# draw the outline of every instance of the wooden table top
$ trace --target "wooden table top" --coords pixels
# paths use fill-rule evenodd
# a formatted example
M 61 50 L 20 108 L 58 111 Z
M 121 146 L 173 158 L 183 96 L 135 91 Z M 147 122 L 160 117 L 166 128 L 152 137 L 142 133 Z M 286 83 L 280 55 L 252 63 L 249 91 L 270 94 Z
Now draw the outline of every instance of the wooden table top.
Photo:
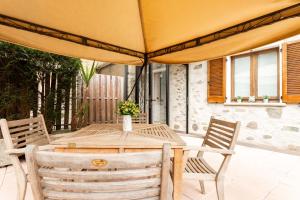
M 170 143 L 173 148 L 182 148 L 185 146 L 185 142 L 172 130 L 168 126 L 164 124 L 133 124 L 133 132 L 123 132 L 122 128 L 122 124 L 92 124 L 88 126 L 77 131 L 70 135 L 54 141 L 51 144 L 60 146 L 71 147 L 75 146 L 79 148 L 81 147 L 88 148 L 130 148 L 161 148 L 164 143 Z

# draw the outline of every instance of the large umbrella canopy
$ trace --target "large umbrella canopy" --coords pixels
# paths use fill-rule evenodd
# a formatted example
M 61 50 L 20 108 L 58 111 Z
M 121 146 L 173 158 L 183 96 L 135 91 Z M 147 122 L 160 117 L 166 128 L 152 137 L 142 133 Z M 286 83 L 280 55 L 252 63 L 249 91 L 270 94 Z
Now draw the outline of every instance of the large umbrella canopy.
M 185 63 L 218 57 L 253 48 L 295 35 L 300 33 L 300 0 L 228 0 L 224 1 L 216 0 L 74 0 L 0 0 L 0 40 L 6 41 L 58 54 L 115 63 L 141 64 L 146 57 L 151 61 L 163 63 Z

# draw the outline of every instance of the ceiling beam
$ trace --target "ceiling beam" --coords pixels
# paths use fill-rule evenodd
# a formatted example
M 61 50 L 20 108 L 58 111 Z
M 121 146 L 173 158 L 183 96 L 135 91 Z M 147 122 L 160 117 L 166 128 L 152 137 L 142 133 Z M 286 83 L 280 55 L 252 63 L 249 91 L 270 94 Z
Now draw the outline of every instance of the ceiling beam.
M 148 58 L 151 58 L 168 54 L 184 50 L 191 48 L 197 47 L 222 39 L 242 33 L 249 31 L 284 20 L 291 18 L 300 16 L 300 3 L 290 7 L 270 13 L 266 15 L 256 18 L 250 20 L 230 27 L 210 34 L 203 36 L 184 42 L 164 48 L 148 53 Z
M 31 32 L 62 40 L 86 46 L 95 48 L 114 52 L 144 59 L 144 53 L 133 50 L 119 46 L 103 42 L 97 40 L 82 36 L 55 29 L 41 25 L 26 21 L 18 19 L 8 16 L 1 14 L 0 15 L 0 24 L 6 26 Z

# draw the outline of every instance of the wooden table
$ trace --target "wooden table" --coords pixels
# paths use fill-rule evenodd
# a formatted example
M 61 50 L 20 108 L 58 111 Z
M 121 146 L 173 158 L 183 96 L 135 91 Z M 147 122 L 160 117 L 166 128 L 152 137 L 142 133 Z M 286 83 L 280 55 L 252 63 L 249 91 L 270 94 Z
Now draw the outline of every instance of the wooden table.
M 164 143 L 170 143 L 174 154 L 173 171 L 174 200 L 180 200 L 182 191 L 183 160 L 183 149 L 185 145 L 184 141 L 166 125 L 162 124 L 133 124 L 133 131 L 128 133 L 122 131 L 122 124 L 93 124 L 75 132 L 69 136 L 56 140 L 51 143 L 56 146 L 56 151 L 65 152 L 105 152 L 109 153 L 114 152 L 125 152 L 148 151 L 156 149 L 161 149 Z

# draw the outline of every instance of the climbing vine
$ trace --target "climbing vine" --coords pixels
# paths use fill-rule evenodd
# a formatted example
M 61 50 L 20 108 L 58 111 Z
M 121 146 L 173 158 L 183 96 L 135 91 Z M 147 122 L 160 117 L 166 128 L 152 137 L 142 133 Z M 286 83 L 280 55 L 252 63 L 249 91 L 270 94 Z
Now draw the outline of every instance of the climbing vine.
M 76 98 L 73 90 L 76 89 L 76 77 L 81 65 L 80 59 L 72 58 L 39 51 L 3 42 L 0 42 L 0 118 L 5 118 L 9 120 L 16 119 L 26 118 L 32 115 L 35 116 L 40 113 L 44 115 L 48 130 L 51 131 L 54 126 L 58 131 L 63 127 L 68 129 L 70 114 L 70 102 Z M 73 108 L 77 108 L 72 105 L 72 112 L 76 112 Z M 64 120 L 62 125 L 62 118 Z

